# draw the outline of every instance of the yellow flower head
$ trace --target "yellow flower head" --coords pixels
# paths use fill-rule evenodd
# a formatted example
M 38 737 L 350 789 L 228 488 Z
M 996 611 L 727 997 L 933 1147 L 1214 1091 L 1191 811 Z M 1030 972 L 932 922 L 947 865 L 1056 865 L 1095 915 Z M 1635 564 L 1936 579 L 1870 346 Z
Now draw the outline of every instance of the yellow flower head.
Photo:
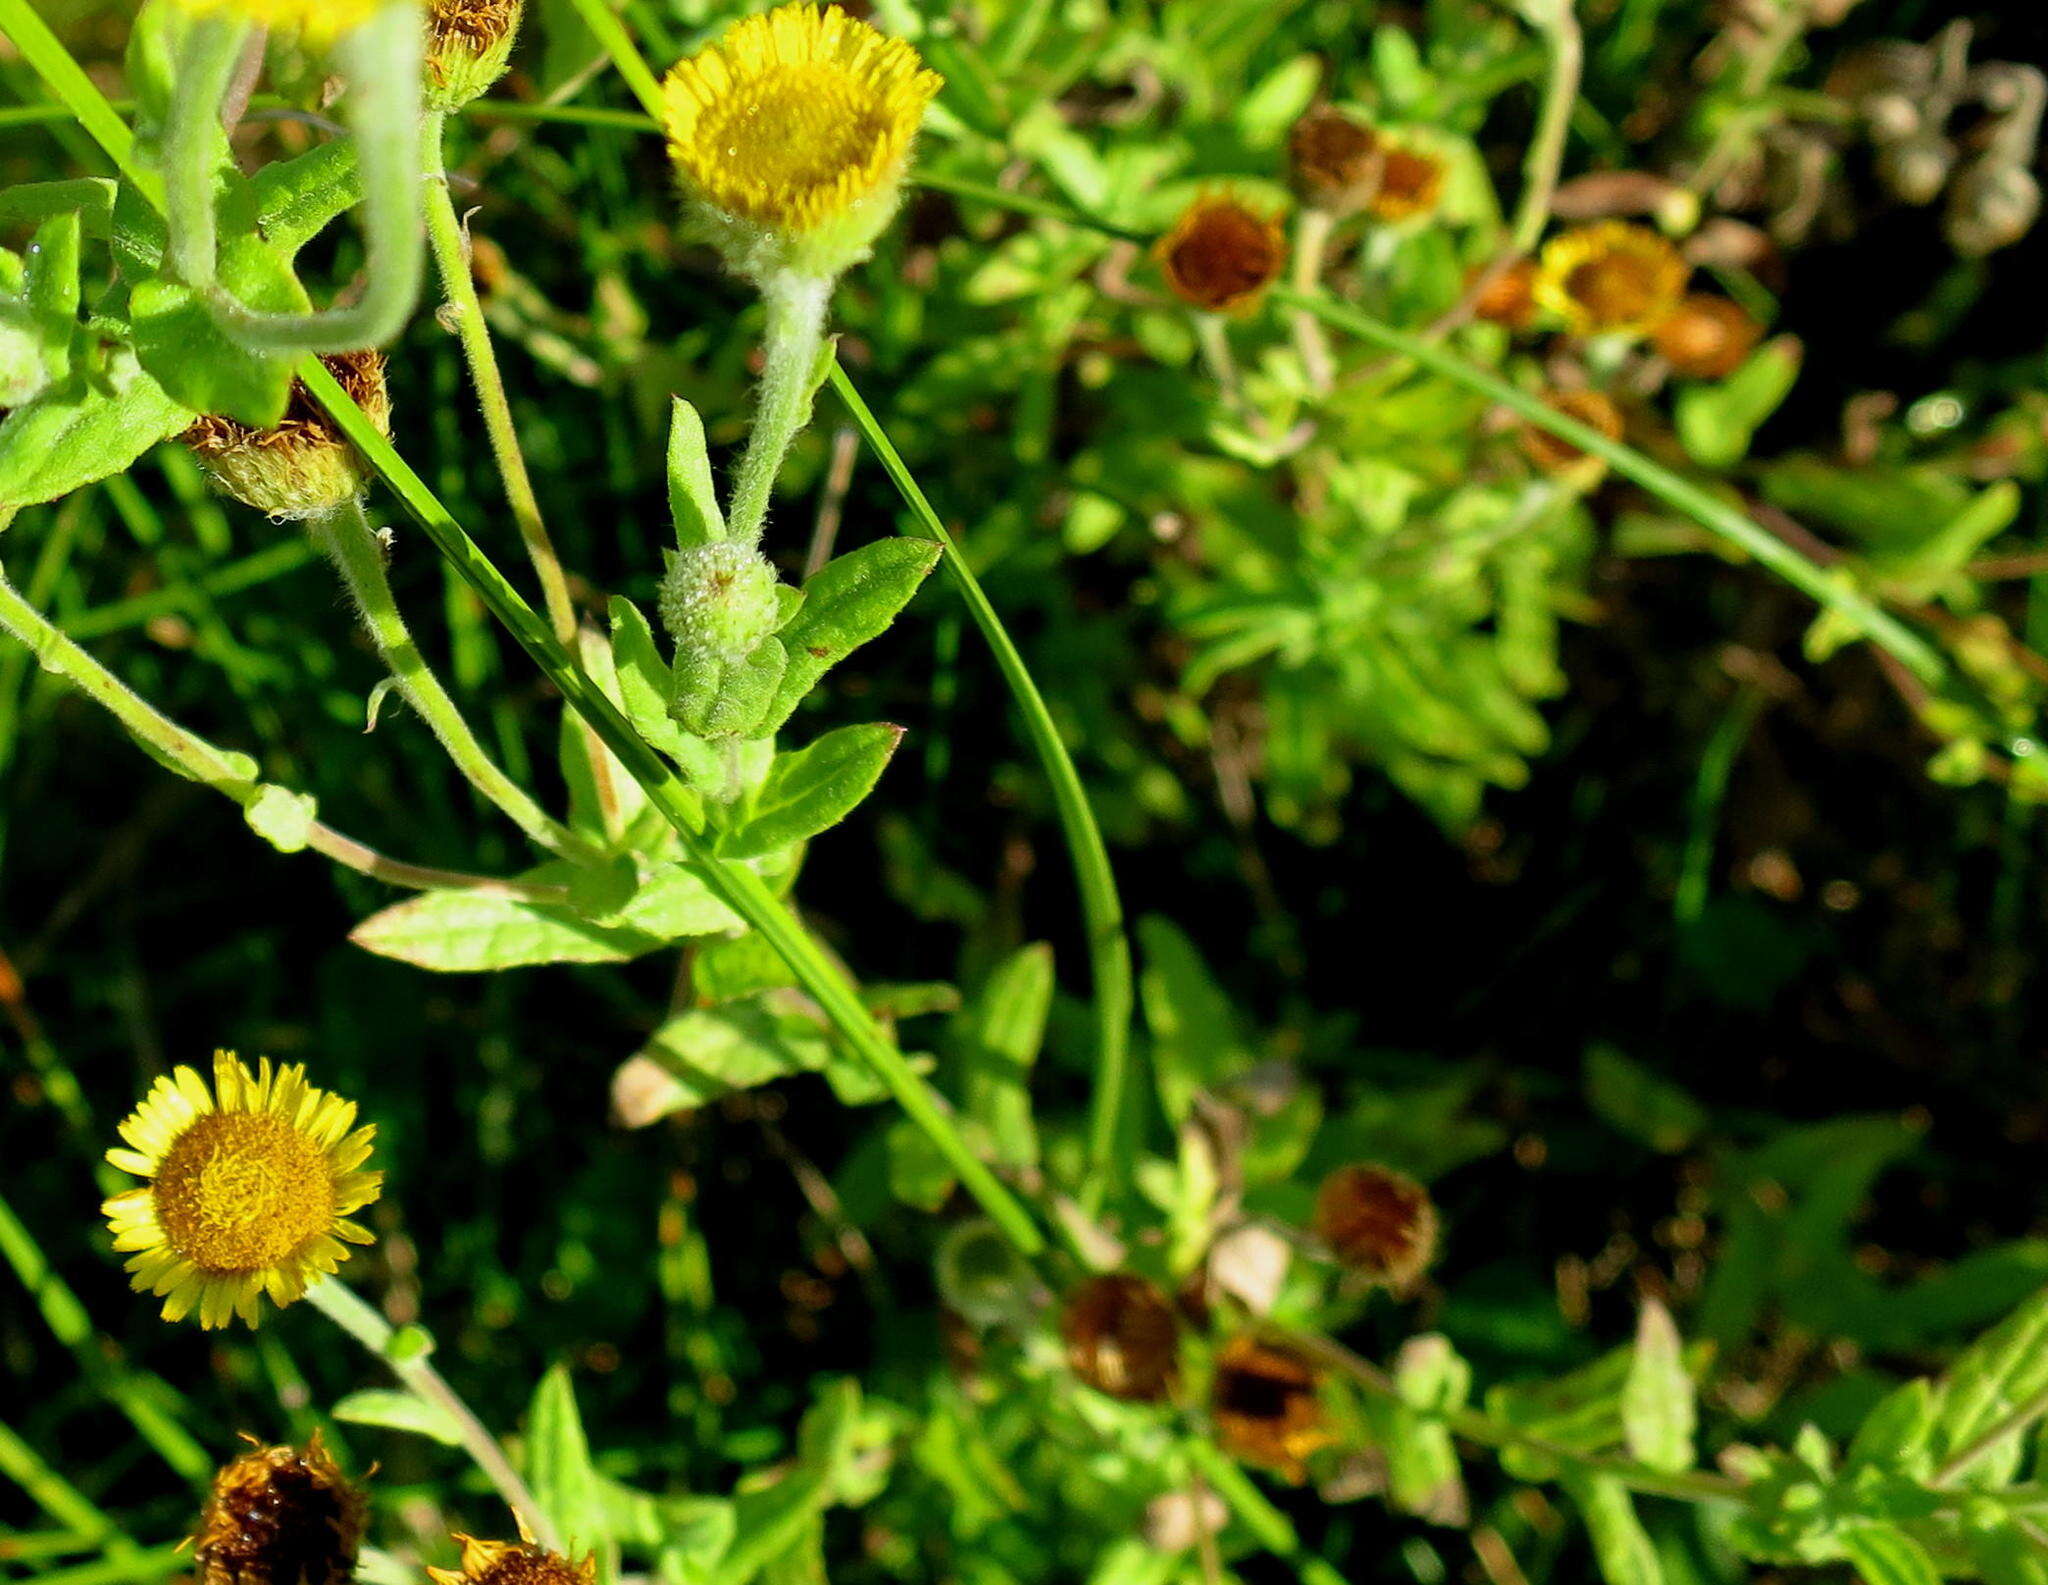
M 534 1544 L 530 1537 L 518 1543 L 484 1540 L 457 1534 L 462 1550 L 459 1569 L 429 1567 L 427 1572 L 435 1585 L 591 1585 L 595 1578 L 595 1556 L 588 1556 L 576 1563 Z
M 223 1328 L 234 1314 L 254 1326 L 265 1294 L 279 1307 L 299 1299 L 311 1282 L 333 1272 L 349 1255 L 344 1243 L 368 1244 L 373 1236 L 348 1216 L 378 1198 L 382 1173 L 364 1170 L 375 1128 L 354 1128 L 356 1105 L 307 1084 L 300 1064 L 276 1069 L 266 1057 L 253 1074 L 229 1052 L 217 1052 L 212 1088 L 189 1066 L 160 1079 L 118 1130 L 128 1146 L 107 1152 L 110 1163 L 149 1182 L 104 1202 L 117 1251 L 134 1253 L 127 1265 L 135 1289 L 164 1297 L 163 1318 L 176 1321 L 196 1310 L 202 1328 Z
M 1691 270 L 1675 246 L 1660 233 L 1631 222 L 1607 220 L 1565 231 L 1544 246 L 1534 290 L 1538 302 L 1578 334 L 1613 332 L 1640 334 L 1653 329 L 1681 303 Z
M 361 25 L 394 0 L 178 0 L 185 10 L 196 15 L 224 13 L 271 30 L 297 30 L 310 45 L 323 45 Z
M 891 214 L 919 122 L 942 83 L 911 47 L 838 10 L 800 0 L 736 22 L 716 43 L 672 68 L 664 85 L 669 149 L 689 195 L 709 213 L 735 266 L 758 274 L 758 262 L 740 258 L 747 242 L 765 235 L 794 266 L 830 274 L 862 255 Z

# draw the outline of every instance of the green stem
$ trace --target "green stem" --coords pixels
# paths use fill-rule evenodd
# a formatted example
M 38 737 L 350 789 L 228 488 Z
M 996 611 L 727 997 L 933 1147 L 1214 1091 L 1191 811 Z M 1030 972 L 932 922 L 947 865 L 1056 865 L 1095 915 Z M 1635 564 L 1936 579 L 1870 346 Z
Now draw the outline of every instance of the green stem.
M 550 1515 L 541 1508 L 497 1441 L 431 1363 L 432 1341 L 418 1328 L 396 1329 L 347 1284 L 331 1275 L 307 1289 L 305 1297 L 315 1308 L 384 1363 L 419 1398 L 444 1412 L 458 1431 L 463 1448 L 519 1520 L 523 1530 L 552 1552 L 562 1553 L 564 1543 Z
M 1328 245 L 1334 226 L 1334 218 L 1328 210 L 1308 205 L 1298 215 L 1290 276 L 1296 289 L 1307 293 L 1318 289 L 1326 262 Z M 1291 315 L 1293 335 L 1309 388 L 1313 393 L 1328 394 L 1335 378 L 1332 357 L 1322 326 L 1313 316 L 1297 308 Z
M 164 178 L 167 225 L 166 267 L 173 276 L 192 288 L 209 288 L 215 283 L 217 263 L 216 188 L 227 152 L 221 125 L 223 101 L 239 64 L 249 30 L 247 24 L 230 16 L 208 15 L 194 19 L 179 62 L 164 133 Z
M 1129 1027 L 1134 1005 L 1133 967 L 1120 898 L 1104 841 L 1078 773 L 1043 696 L 974 573 L 888 435 L 836 360 L 826 375 L 924 533 L 944 546 L 944 568 L 980 631 L 1023 718 L 1026 732 L 1049 784 L 1070 855 L 1083 911 L 1094 986 L 1096 1061 L 1089 1131 L 1089 1170 L 1081 1194 L 1082 1209 L 1092 1215 L 1124 1175 L 1123 1112 L 1130 1088 Z
M 384 566 L 384 551 L 359 502 L 352 502 L 308 521 L 315 543 L 330 557 L 352 595 L 365 628 L 402 691 L 471 785 L 536 843 L 549 851 L 573 854 L 588 851 L 588 845 L 554 821 L 491 760 L 419 650 L 397 606 Z
M 665 116 L 665 101 L 660 84 L 635 44 L 622 21 L 605 0 L 572 0 L 575 10 L 605 49 L 632 92 L 658 128 Z
M 1548 49 L 1548 68 L 1536 127 L 1524 162 L 1524 183 L 1511 233 L 1512 253 L 1524 255 L 1534 249 L 1547 223 L 1563 159 L 1571 112 L 1577 97 L 1583 69 L 1583 36 L 1574 11 L 1574 0 L 1549 0 L 1549 15 L 1536 24 Z
M 832 281 L 784 271 L 761 284 L 767 318 L 763 346 L 764 365 L 749 443 L 738 471 L 730 505 L 728 534 L 734 540 L 754 547 L 760 541 L 773 485 L 790 446 L 807 419 Z
M 1267 1498 L 1248 1474 L 1211 1442 L 1202 1438 L 1190 1438 L 1182 1445 L 1186 1458 L 1229 1510 L 1264 1548 L 1290 1565 L 1305 1585 L 1347 1585 L 1345 1575 L 1321 1556 L 1309 1550 L 1286 1515 Z
M 493 458 L 529 558 L 540 581 L 545 609 L 558 639 L 566 646 L 575 644 L 577 620 L 563 568 L 545 524 L 519 442 L 489 329 L 476 291 L 462 228 L 449 194 L 444 147 L 445 115 L 429 115 L 423 137 L 425 153 L 425 205 L 428 240 L 483 416 Z

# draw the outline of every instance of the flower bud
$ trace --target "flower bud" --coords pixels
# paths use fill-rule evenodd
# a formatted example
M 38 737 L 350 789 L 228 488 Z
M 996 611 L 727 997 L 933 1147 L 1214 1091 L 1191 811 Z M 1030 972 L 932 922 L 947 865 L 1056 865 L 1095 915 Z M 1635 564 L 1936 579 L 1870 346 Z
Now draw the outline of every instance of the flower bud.
M 284 419 L 275 427 L 260 431 L 223 416 L 200 417 L 181 437 L 224 493 L 278 520 L 301 519 L 331 510 L 359 497 L 368 486 L 362 464 L 350 443 L 301 382 L 294 380 Z M 390 406 L 381 353 L 367 351 L 325 356 L 322 362 L 382 434 L 390 434 Z
M 1246 1335 L 1235 1337 L 1219 1352 L 1211 1394 L 1211 1416 L 1219 1445 L 1234 1456 L 1275 1470 L 1296 1481 L 1303 1479 L 1305 1458 L 1333 1442 L 1317 1392 L 1317 1372 L 1313 1364 L 1292 1347 Z
M 1378 140 L 1370 129 L 1331 106 L 1309 110 L 1292 128 L 1288 141 L 1289 173 L 1292 186 L 1303 204 L 1342 216 L 1366 206 L 1378 185 L 1382 158 Z
M 1277 223 L 1230 197 L 1209 196 L 1196 200 L 1155 248 L 1155 256 L 1171 292 L 1191 307 L 1209 313 L 1248 313 L 1265 290 L 1279 276 L 1286 256 L 1286 243 Z
M 1331 1173 L 1320 1186 L 1315 1203 L 1314 1230 L 1340 1262 L 1396 1289 L 1406 1289 L 1422 1274 L 1435 1254 L 1438 1230 L 1437 1212 L 1425 1188 L 1410 1177 L 1375 1163 L 1347 1165 Z
M 776 629 L 780 607 L 777 572 L 755 548 L 735 541 L 721 540 L 667 553 L 667 570 L 659 588 L 659 615 L 678 650 L 712 657 L 729 664 L 741 660 Z
M 1701 379 L 1723 379 L 1742 365 L 1761 339 L 1762 327 L 1745 310 L 1728 298 L 1696 293 L 1688 295 L 1679 306 L 1654 332 L 1655 346 L 1678 374 Z
M 1094 1389 L 1126 1401 L 1153 1402 L 1165 1399 L 1178 1375 L 1178 1328 L 1168 1299 L 1153 1283 L 1133 1273 L 1094 1276 L 1077 1286 L 1067 1297 L 1059 1325 L 1072 1371 Z
M 365 1529 L 368 1505 L 362 1493 L 346 1480 L 316 1434 L 303 1451 L 287 1447 L 257 1448 L 226 1465 L 216 1476 L 192 1547 L 196 1585 L 351 1585 Z
M 523 0 L 430 0 L 425 68 L 425 100 L 430 111 L 457 112 L 490 89 L 506 71 L 522 17 Z

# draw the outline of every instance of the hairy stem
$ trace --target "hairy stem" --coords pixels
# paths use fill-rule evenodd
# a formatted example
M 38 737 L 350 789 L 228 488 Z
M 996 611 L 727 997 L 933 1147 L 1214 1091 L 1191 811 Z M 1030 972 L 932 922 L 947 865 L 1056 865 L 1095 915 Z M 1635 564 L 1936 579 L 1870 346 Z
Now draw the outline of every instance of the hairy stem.
M 428 239 L 473 386 L 481 406 L 493 457 L 525 549 L 539 579 L 546 611 L 557 638 L 566 646 L 575 643 L 577 621 L 563 568 L 545 524 L 519 442 L 489 329 L 476 291 L 463 230 L 449 195 L 444 146 L 445 116 L 429 115 L 424 134 L 424 200 Z
M 480 794 L 510 818 L 531 840 L 550 851 L 570 853 L 586 850 L 587 845 L 554 821 L 491 760 L 418 648 L 396 604 L 385 569 L 383 549 L 360 504 L 353 502 L 310 520 L 309 527 L 317 545 L 330 557 L 353 597 L 366 630 L 406 698 L 420 714 L 462 774 Z
M 762 290 L 768 318 L 763 344 L 764 365 L 752 431 L 735 482 L 729 516 L 729 535 L 748 546 L 759 544 L 773 485 L 791 444 L 807 418 L 831 285 L 827 279 L 784 273 L 768 280 Z
M 1319 288 L 1335 218 L 1326 209 L 1310 206 L 1299 211 L 1291 267 L 1291 279 L 1297 290 L 1308 292 Z M 1298 308 L 1290 315 L 1293 338 L 1311 391 L 1325 395 L 1331 390 L 1335 372 L 1328 342 L 1319 320 Z
M 458 1430 L 463 1448 L 519 1520 L 524 1530 L 550 1551 L 561 1552 L 564 1543 L 550 1516 L 542 1509 L 495 1439 L 431 1363 L 431 1341 L 416 1329 L 397 1330 L 346 1283 L 330 1275 L 307 1288 L 305 1298 L 334 1324 L 387 1364 L 400 1381 L 419 1398 L 443 1411 Z
M 167 234 L 165 262 L 170 273 L 189 287 L 206 288 L 215 283 L 218 247 L 214 196 L 226 152 L 222 132 L 223 103 L 242 58 L 248 27 L 229 15 L 206 15 L 193 21 L 179 61 L 163 138 Z

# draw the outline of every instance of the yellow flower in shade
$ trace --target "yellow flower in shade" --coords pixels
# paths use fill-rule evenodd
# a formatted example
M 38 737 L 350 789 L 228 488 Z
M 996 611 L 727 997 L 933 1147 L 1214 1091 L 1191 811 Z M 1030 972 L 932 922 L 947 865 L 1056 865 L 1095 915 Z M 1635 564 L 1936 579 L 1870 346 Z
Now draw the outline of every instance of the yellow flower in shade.
M 183 9 L 195 15 L 226 14 L 271 30 L 298 30 L 309 44 L 322 45 L 354 29 L 390 4 L 394 0 L 178 0 Z
M 1446 172 L 1443 160 L 1417 144 L 1386 141 L 1383 146 L 1379 184 L 1369 203 L 1373 217 L 1390 224 L 1434 212 L 1442 195 Z
M 303 1066 L 274 1067 L 266 1057 L 252 1074 L 231 1052 L 217 1052 L 212 1088 L 189 1066 L 161 1079 L 118 1129 L 127 1146 L 106 1153 L 112 1165 L 150 1181 L 104 1202 L 117 1251 L 128 1252 L 133 1287 L 165 1298 L 162 1316 L 175 1322 L 196 1310 L 202 1328 L 223 1328 L 234 1314 L 254 1326 L 265 1295 L 281 1307 L 347 1259 L 346 1243 L 368 1244 L 373 1236 L 348 1216 L 376 1199 L 383 1174 L 362 1169 L 371 1152 L 374 1127 L 355 1128 L 356 1104 L 306 1084 Z
M 668 146 L 689 197 L 703 208 L 715 240 L 736 268 L 755 276 L 779 266 L 830 276 L 863 256 L 893 211 L 918 124 L 942 83 L 910 46 L 832 8 L 800 1 L 739 20 L 714 44 L 671 69 L 664 87 Z
M 532 1542 L 530 1538 L 517 1542 L 486 1541 L 458 1534 L 462 1547 L 460 1566 L 454 1569 L 430 1567 L 426 1571 L 435 1585 L 590 1585 L 596 1576 L 594 1556 L 587 1556 L 577 1564 Z
M 1650 331 L 1678 307 L 1684 296 L 1691 270 L 1674 245 L 1660 233 L 1633 223 L 1609 220 L 1567 230 L 1544 245 L 1534 288 L 1537 301 L 1579 335 L 1612 332 L 1638 334 Z

